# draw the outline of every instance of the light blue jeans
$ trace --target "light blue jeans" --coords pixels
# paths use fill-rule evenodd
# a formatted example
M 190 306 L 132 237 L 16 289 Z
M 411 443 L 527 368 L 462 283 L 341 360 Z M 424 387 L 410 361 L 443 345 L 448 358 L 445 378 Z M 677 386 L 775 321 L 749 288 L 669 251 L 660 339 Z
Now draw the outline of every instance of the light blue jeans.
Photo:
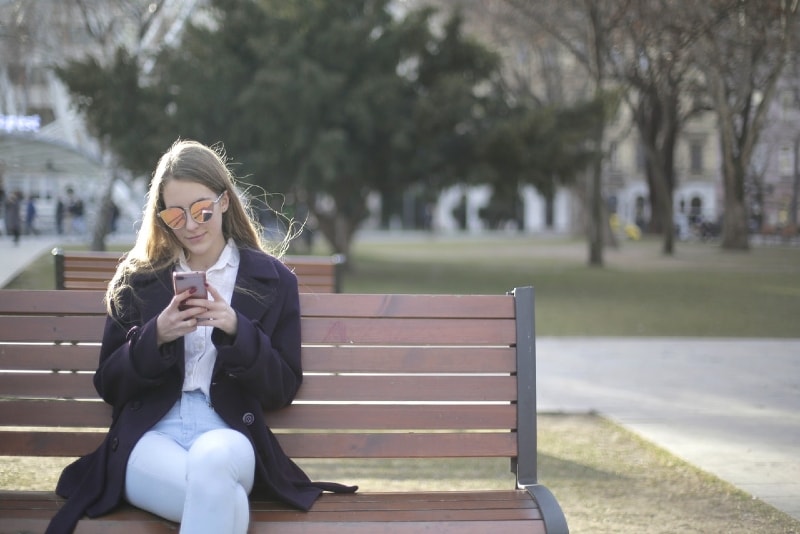
M 244 435 L 229 428 L 210 406 L 204 394 L 199 391 L 183 392 L 181 398 L 158 424 L 143 435 L 132 451 L 127 467 L 124 498 L 133 505 L 170 520 L 181 523 L 181 532 L 195 534 L 246 533 L 249 522 L 249 510 L 248 495 L 252 489 L 254 481 L 255 459 L 252 445 Z

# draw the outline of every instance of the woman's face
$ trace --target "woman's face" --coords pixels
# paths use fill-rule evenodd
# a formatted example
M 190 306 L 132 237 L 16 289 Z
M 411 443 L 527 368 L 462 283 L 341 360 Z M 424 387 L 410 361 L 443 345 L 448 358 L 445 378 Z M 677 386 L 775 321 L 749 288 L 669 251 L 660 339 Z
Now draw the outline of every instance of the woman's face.
M 193 270 L 206 270 L 216 262 L 226 243 L 222 228 L 223 214 L 228 208 L 228 197 L 226 192 L 221 195 L 199 183 L 185 180 L 171 179 L 164 185 L 162 196 L 165 208 L 181 208 L 182 213 L 178 210 L 171 210 L 166 220 L 170 226 L 182 226 L 178 228 L 170 228 L 186 251 L 187 261 Z M 208 219 L 203 224 L 197 220 Z

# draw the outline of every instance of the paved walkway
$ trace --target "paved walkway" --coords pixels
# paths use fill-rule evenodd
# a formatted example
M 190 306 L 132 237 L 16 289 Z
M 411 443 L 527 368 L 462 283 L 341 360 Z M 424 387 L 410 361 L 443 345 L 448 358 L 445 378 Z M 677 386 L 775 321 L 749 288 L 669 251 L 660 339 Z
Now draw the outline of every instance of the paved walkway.
M 539 411 L 548 412 L 599 412 L 676 455 L 734 485 L 800 520 L 800 340 L 648 338 L 539 338 L 537 342 Z M 19 246 L 14 246 L 7 236 L 0 236 L 0 287 L 4 286 L 31 261 L 57 244 L 55 237 L 23 237 Z
M 14 245 L 10 237 L 4 234 L 0 236 L 0 288 L 4 287 L 29 265 L 31 261 L 43 254 L 50 251 L 61 242 L 57 236 L 22 236 L 18 245 Z M 55 289 L 55 283 L 54 278 L 50 286 L 44 289 Z
M 715 475 L 800 520 L 800 340 L 741 339 L 633 338 L 539 338 L 537 342 L 538 409 L 547 412 L 584 412 L 592 410 L 604 415 L 698 467 Z

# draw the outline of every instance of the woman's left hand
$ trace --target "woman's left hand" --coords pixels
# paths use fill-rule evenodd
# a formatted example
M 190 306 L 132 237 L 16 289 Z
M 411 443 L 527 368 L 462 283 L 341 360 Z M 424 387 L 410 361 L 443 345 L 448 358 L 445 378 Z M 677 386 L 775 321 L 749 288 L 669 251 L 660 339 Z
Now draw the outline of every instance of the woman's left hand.
M 213 300 L 199 302 L 191 302 L 196 299 L 189 298 L 186 302 L 191 305 L 205 306 L 207 310 L 196 317 L 199 326 L 211 326 L 219 329 L 231 336 L 235 336 L 238 328 L 238 317 L 236 312 L 232 308 L 213 286 L 206 284 L 206 287 Z

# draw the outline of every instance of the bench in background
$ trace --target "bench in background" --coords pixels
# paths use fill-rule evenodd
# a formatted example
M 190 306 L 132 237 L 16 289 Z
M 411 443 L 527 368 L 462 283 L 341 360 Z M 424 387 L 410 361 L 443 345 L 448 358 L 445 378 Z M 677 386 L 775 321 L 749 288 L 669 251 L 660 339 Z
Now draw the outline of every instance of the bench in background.
M 55 248 L 52 252 L 55 262 L 55 289 L 87 290 L 96 289 L 105 290 L 116 269 L 117 265 L 124 253 L 105 251 L 72 251 Z M 300 292 L 321 293 L 341 292 L 341 272 L 345 257 L 339 254 L 328 256 L 287 255 L 282 258 L 284 262 L 297 275 Z
M 346 459 L 393 458 L 507 458 L 517 483 L 505 490 L 415 491 L 323 495 L 307 514 L 260 496 L 251 496 L 251 532 L 288 533 L 492 533 L 514 532 L 561 534 L 569 532 L 562 510 L 549 490 L 538 483 L 534 300 L 533 288 L 525 287 L 506 295 L 407 295 L 301 294 L 304 381 L 294 405 L 266 415 L 287 453 L 294 458 Z M 92 384 L 105 317 L 101 291 L 0 290 L 0 455 L 73 457 L 92 451 L 101 440 L 110 421 L 110 408 L 98 399 Z M 63 501 L 51 492 L 0 491 L 0 533 L 41 532 Z M 111 515 L 83 520 L 77 532 L 128 533 L 172 532 L 176 525 L 124 504 Z M 358 485 L 358 479 L 340 481 Z

